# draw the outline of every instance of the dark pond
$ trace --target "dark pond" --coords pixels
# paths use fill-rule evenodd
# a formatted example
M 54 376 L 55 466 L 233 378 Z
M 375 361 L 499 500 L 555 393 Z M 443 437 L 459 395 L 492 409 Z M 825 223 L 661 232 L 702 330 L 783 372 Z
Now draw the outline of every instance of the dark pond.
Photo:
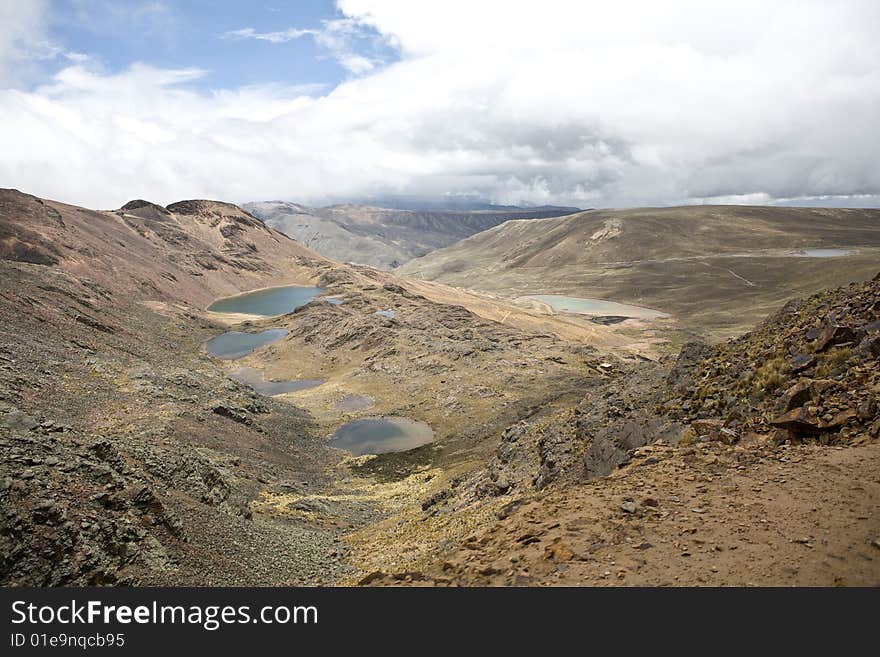
M 324 379 L 308 379 L 281 381 L 266 380 L 263 371 L 257 368 L 243 367 L 228 375 L 230 379 L 246 384 L 261 394 L 271 396 L 311 388 L 325 383 Z
M 329 441 L 330 446 L 348 451 L 357 456 L 368 454 L 377 454 L 406 451 L 433 442 L 434 431 L 424 422 L 401 417 L 376 417 L 353 420 L 341 426 L 331 437 Z
M 287 333 L 287 329 L 270 329 L 259 332 L 249 333 L 230 331 L 217 336 L 208 341 L 206 346 L 209 353 L 218 358 L 228 360 L 240 358 L 259 348 L 282 339 Z

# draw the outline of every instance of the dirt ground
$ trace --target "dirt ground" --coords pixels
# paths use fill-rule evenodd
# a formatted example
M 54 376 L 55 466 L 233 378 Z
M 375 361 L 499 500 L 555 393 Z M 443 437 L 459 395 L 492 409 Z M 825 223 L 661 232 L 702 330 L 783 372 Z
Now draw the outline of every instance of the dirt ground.
M 681 449 L 658 445 L 642 448 L 633 463 L 607 477 L 572 488 L 549 491 L 542 497 L 522 504 L 490 529 L 467 538 L 463 547 L 428 571 L 384 579 L 388 583 L 480 585 L 609 586 L 753 586 L 880 586 L 880 444 L 869 443 L 854 447 L 792 446 L 725 447 L 714 443 Z

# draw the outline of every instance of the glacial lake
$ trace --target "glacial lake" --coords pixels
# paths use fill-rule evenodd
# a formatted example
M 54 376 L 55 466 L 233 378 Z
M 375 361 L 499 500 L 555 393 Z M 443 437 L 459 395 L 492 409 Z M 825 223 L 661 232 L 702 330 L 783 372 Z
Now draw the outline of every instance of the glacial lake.
M 521 298 L 538 301 L 546 304 L 557 312 L 601 316 L 614 316 L 644 319 L 655 319 L 669 317 L 664 313 L 651 309 L 599 299 L 581 298 L 558 295 L 529 295 Z
M 325 379 L 307 379 L 280 381 L 267 380 L 262 369 L 247 367 L 243 367 L 230 374 L 229 378 L 249 386 L 257 392 L 267 396 L 272 396 L 306 389 L 318 386 L 325 383 Z
M 215 357 L 226 360 L 233 360 L 249 354 L 259 348 L 280 340 L 289 332 L 285 329 L 268 329 L 260 332 L 250 333 L 232 331 L 221 334 L 209 340 L 206 346 L 208 352 Z
M 324 292 L 323 288 L 315 287 L 291 286 L 283 286 L 254 291 L 220 299 L 211 304 L 206 310 L 221 313 L 238 313 L 268 317 L 286 314 L 308 303 L 314 298 Z
M 434 433 L 430 426 L 423 422 L 403 417 L 373 417 L 353 420 L 339 427 L 332 435 L 328 443 L 332 447 L 345 450 L 356 456 L 367 454 L 378 454 L 407 451 L 433 442 Z
M 833 248 L 814 248 L 810 249 L 802 249 L 794 251 L 792 255 L 796 257 L 825 258 L 849 256 L 855 253 L 855 249 Z

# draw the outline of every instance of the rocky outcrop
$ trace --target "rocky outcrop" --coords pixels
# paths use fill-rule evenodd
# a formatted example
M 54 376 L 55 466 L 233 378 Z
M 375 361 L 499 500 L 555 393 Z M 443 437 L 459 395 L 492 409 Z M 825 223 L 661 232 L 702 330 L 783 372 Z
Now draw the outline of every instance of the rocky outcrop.
M 663 406 L 670 416 L 693 425 L 697 419 L 738 417 L 739 431 L 773 435 L 776 441 L 818 439 L 824 442 L 843 442 L 862 436 L 876 436 L 880 428 L 880 420 L 876 413 L 880 376 L 880 281 L 875 280 L 817 294 L 803 300 L 790 303 L 754 331 L 728 343 L 705 351 L 695 360 L 687 358 L 687 364 L 669 380 L 678 384 L 675 394 L 666 396 Z

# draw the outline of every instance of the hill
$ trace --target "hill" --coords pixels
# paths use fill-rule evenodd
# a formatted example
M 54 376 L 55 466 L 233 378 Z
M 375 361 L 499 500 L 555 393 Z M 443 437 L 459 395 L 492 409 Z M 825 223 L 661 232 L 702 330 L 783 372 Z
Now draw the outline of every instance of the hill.
M 791 302 L 748 335 L 718 346 L 689 342 L 677 357 L 660 355 L 639 323 L 604 324 L 438 283 L 326 260 L 234 206 L 202 199 L 159 206 L 136 200 L 113 212 L 97 212 L 7 190 L 0 193 L 0 507 L 0 583 L 8 585 L 289 585 L 341 583 L 533 584 L 561 583 L 877 583 L 878 499 L 878 280 Z M 429 425 L 434 441 L 406 451 L 356 456 L 332 447 L 331 436 L 345 424 L 390 416 Z M 206 310 L 220 294 L 291 284 L 320 287 L 324 294 L 278 316 L 223 314 Z M 213 357 L 206 344 L 224 332 L 253 333 L 271 329 L 278 340 L 230 361 Z M 307 382 L 272 397 L 261 394 L 260 380 L 280 387 Z
M 349 204 L 312 208 L 292 203 L 275 201 L 244 204 L 244 208 L 266 222 L 270 226 L 292 237 L 301 243 L 334 260 L 371 265 L 383 269 L 392 269 L 405 262 L 512 219 L 533 219 L 567 214 L 578 209 L 549 206 L 534 208 L 495 207 L 490 209 L 466 210 L 409 210 Z
M 503 586 L 594 585 L 877 585 L 880 580 L 877 556 L 880 545 L 879 484 L 876 473 L 880 449 L 880 273 L 874 279 L 792 301 L 748 334 L 716 346 L 691 342 L 676 359 L 619 368 L 608 381 L 589 386 L 577 408 L 513 425 L 502 435 L 493 459 L 432 502 L 428 512 L 445 515 L 468 499 L 493 500 L 496 513 L 454 548 L 402 570 L 382 566 L 361 581 L 366 584 Z
M 0 506 L 0 582 L 10 585 L 133 584 L 294 584 L 334 582 L 353 574 L 375 546 L 352 547 L 342 539 L 360 529 L 413 509 L 436 483 L 481 461 L 499 428 L 572 395 L 580 381 L 602 375 L 593 348 L 564 342 L 543 330 L 552 324 L 523 312 L 522 329 L 485 319 L 463 307 L 480 303 L 461 293 L 444 302 L 428 283 L 411 292 L 391 273 L 330 262 L 233 205 L 205 200 L 184 201 L 164 207 L 137 199 L 114 211 L 98 212 L 5 189 L 0 194 Z M 396 414 L 431 423 L 435 442 L 411 452 L 355 459 L 328 445 L 326 438 L 349 419 Z M 322 287 L 337 303 L 319 298 L 282 316 L 244 318 L 205 310 L 218 297 L 262 287 L 291 284 Z M 240 333 L 271 328 L 286 334 L 283 339 L 234 362 L 210 357 L 204 345 L 233 326 Z M 322 385 L 273 398 L 258 394 L 249 384 L 229 378 L 241 365 L 262 371 L 270 380 L 315 379 Z M 492 313 L 516 310 L 494 303 Z M 382 532 L 381 544 L 394 542 Z
M 871 276 L 880 257 L 880 210 L 717 206 L 682 207 L 592 211 L 534 221 L 510 221 L 405 264 L 398 272 L 402 275 L 487 291 L 509 298 L 535 294 L 558 294 L 610 300 L 644 306 L 672 314 L 685 329 L 720 339 L 742 332 L 792 297 Z M 851 249 L 855 252 L 841 257 L 811 257 L 829 254 L 811 249 Z

